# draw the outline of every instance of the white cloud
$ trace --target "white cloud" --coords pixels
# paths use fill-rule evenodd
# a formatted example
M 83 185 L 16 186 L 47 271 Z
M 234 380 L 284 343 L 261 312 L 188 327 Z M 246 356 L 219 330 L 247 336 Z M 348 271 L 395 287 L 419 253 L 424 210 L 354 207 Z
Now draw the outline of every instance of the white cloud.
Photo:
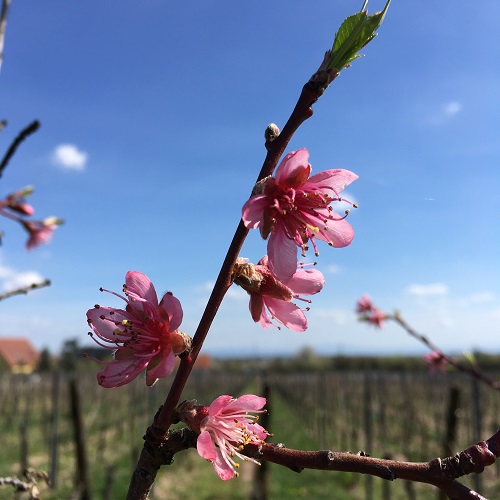
M 2 267 L 0 276 L 3 280 L 2 287 L 4 291 L 9 291 L 14 290 L 28 286 L 33 285 L 31 284 L 42 282 L 44 279 L 38 272 L 34 271 L 30 271 L 18 272 L 12 268 Z
M 457 301 L 458 305 L 462 307 L 467 307 L 477 305 L 490 303 L 495 301 L 495 294 L 490 291 L 484 291 L 482 292 L 476 292 L 466 296 L 462 298 Z
M 459 113 L 462 109 L 462 105 L 460 102 L 456 101 L 452 101 L 444 105 L 442 109 L 444 114 L 447 116 L 453 116 Z
M 249 299 L 249 296 L 247 292 L 238 286 L 235 285 L 230 287 L 228 291 L 226 292 L 226 296 L 228 299 L 240 301 L 247 300 Z
M 88 154 L 78 149 L 78 147 L 72 144 L 60 144 L 55 149 L 52 156 L 52 159 L 55 164 L 63 169 L 79 171 L 83 171 L 85 167 L 88 158 Z
M 446 284 L 440 283 L 435 283 L 431 284 L 413 284 L 407 287 L 405 290 L 407 294 L 419 297 L 439 296 L 443 296 L 448 294 L 448 288 Z
M 461 112 L 463 107 L 459 101 L 451 101 L 442 105 L 439 110 L 430 116 L 429 121 L 432 125 L 441 125 L 447 121 L 451 119 Z
M 330 274 L 335 274 L 333 275 L 339 274 L 342 272 L 342 268 L 339 266 L 335 264 L 331 264 L 327 266 L 325 270 L 325 273 Z

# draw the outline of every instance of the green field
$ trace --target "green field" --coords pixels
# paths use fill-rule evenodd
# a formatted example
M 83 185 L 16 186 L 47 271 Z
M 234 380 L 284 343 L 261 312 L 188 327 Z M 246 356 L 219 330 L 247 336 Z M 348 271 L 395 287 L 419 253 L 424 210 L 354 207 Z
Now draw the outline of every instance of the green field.
M 481 431 L 481 438 L 487 438 L 497 430 L 500 418 L 500 396 L 487 387 L 474 387 L 469 378 L 456 374 L 432 377 L 424 373 L 346 372 L 283 374 L 250 377 L 235 373 L 194 372 L 185 391 L 185 399 L 195 398 L 208 405 L 219 394 L 241 395 L 248 392 L 259 393 L 265 381 L 271 386 L 270 410 L 272 441 L 284 443 L 287 447 L 309 450 L 327 449 L 356 452 L 364 450 L 374 456 L 419 461 L 426 461 L 443 454 L 450 391 L 453 386 L 459 390 L 460 404 L 456 411 L 457 425 L 453 453 L 477 441 L 476 432 Z M 68 392 L 68 377 L 60 376 L 58 392 L 53 390 L 54 375 L 28 377 L 4 375 L 0 379 L 0 431 L 2 451 L 0 458 L 0 476 L 18 475 L 24 462 L 33 468 L 50 471 L 51 443 L 57 443 L 57 472 L 55 489 L 40 484 L 41 499 L 70 499 L 75 489 L 76 459 Z M 142 436 L 168 389 L 168 379 L 148 389 L 141 379 L 119 389 L 101 389 L 92 374 L 77 374 L 83 419 L 83 429 L 94 499 L 120 499 L 126 496 L 130 476 L 142 445 Z M 299 474 L 269 463 L 269 498 L 360 499 L 434 498 L 433 489 L 425 485 L 411 484 L 401 481 L 389 482 L 361 475 L 307 470 Z M 201 459 L 194 449 L 177 454 L 173 464 L 160 470 L 151 499 L 251 499 L 254 472 L 258 466 L 243 462 L 239 477 L 226 482 L 219 480 L 210 463 Z M 480 476 L 481 493 L 489 498 L 500 498 L 500 471 L 494 466 Z M 11 488 L 4 486 L 0 488 L 0 498 L 16 498 Z M 469 478 L 466 483 L 476 488 L 473 478 Z M 474 413 L 474 403 L 478 403 L 479 413 Z

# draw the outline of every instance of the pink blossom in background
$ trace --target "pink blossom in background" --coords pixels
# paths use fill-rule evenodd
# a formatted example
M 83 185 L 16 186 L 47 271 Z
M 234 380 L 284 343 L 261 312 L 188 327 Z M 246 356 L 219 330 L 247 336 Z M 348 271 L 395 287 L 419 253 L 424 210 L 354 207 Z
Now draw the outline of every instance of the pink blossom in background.
M 6 201 L 0 205 L 6 206 L 11 210 L 26 216 L 32 216 L 34 213 L 34 208 L 29 204 L 25 201 L 25 196 L 29 195 L 33 193 L 33 188 L 30 186 L 19 190 L 7 196 Z
M 49 217 L 41 221 L 20 221 L 29 234 L 28 240 L 25 247 L 30 250 L 44 243 L 48 243 L 50 240 L 56 228 L 64 222 L 62 220 L 55 217 Z
M 424 361 L 429 365 L 430 373 L 434 373 L 438 371 L 443 371 L 445 366 L 448 364 L 448 360 L 446 358 L 441 352 L 435 350 L 430 353 L 425 354 L 423 357 Z
M 248 413 L 264 413 L 262 409 L 266 403 L 265 398 L 249 394 L 235 399 L 227 395 L 223 395 L 214 400 L 209 407 L 195 404 L 195 401 L 185 403 L 181 405 L 180 418 L 194 431 L 198 433 L 197 448 L 199 455 L 212 463 L 215 470 L 221 479 L 228 480 L 237 475 L 236 469 L 240 466 L 233 457 L 259 464 L 256 460 L 241 454 L 242 447 L 250 443 L 261 444 L 269 434 L 263 427 L 256 423 L 257 417 Z
M 107 366 L 97 374 L 98 383 L 104 387 L 109 388 L 121 386 L 135 379 L 142 370 L 146 368 L 146 384 L 151 387 L 157 379 L 169 376 L 174 369 L 175 357 L 190 348 L 188 336 L 178 330 L 183 316 L 181 303 L 168 291 L 159 303 L 155 289 L 149 278 L 140 272 L 130 271 L 126 274 L 124 289 L 125 296 L 106 290 L 101 290 L 114 294 L 126 302 L 125 310 L 97 305 L 87 312 L 88 323 L 95 334 L 90 333 L 95 342 L 108 349 L 115 350 L 113 361 L 102 362 Z
M 364 295 L 358 300 L 356 310 L 357 313 L 362 313 L 366 312 L 371 311 L 373 307 L 374 307 L 370 297 L 368 295 Z
M 356 307 L 356 312 L 358 313 L 360 321 L 365 321 L 379 328 L 383 328 L 385 325 L 385 321 L 388 316 L 375 306 L 373 304 L 369 296 L 363 295 L 358 301 Z
M 264 240 L 269 236 L 268 251 L 270 266 L 276 276 L 283 281 L 291 278 L 297 267 L 297 246 L 301 248 L 304 256 L 310 241 L 317 256 L 318 254 L 315 239 L 323 240 L 333 247 L 344 247 L 350 244 L 354 236 L 354 231 L 344 217 L 335 213 L 330 205 L 336 201 L 345 201 L 340 196 L 340 192 L 359 177 L 349 170 L 337 169 L 327 170 L 309 177 L 312 168 L 308 162 L 309 154 L 305 148 L 287 154 L 278 167 L 274 176 L 265 180 L 260 187 L 260 193 L 253 196 L 243 205 L 242 218 L 245 226 L 253 229 L 258 227 Z
M 273 273 L 268 264 L 268 257 L 264 256 L 257 265 L 247 264 L 245 259 L 238 259 L 233 272 L 235 282 L 247 291 L 250 296 L 249 307 L 253 321 L 260 323 L 265 329 L 273 324 L 270 319 L 274 319 L 286 327 L 294 331 L 301 332 L 307 329 L 307 319 L 302 309 L 291 301 L 296 299 L 311 303 L 300 295 L 312 295 L 318 293 L 323 288 L 325 281 L 321 272 L 315 269 L 304 269 L 302 264 L 288 280 L 280 281 Z

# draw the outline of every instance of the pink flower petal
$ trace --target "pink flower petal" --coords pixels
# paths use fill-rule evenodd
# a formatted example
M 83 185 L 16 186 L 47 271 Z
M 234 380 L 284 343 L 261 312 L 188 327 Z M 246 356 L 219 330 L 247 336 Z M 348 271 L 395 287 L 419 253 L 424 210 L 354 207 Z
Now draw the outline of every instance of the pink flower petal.
M 126 275 L 126 282 L 127 290 L 131 297 L 137 300 L 150 302 L 156 305 L 158 302 L 157 295 L 154 286 L 147 276 L 142 273 L 135 271 L 128 271 Z
M 265 299 L 265 304 L 275 319 L 291 330 L 298 332 L 304 332 L 307 328 L 307 319 L 301 309 L 293 303 L 267 297 Z
M 333 247 L 340 248 L 347 246 L 351 243 L 354 237 L 354 231 L 352 227 L 345 219 L 342 219 L 331 222 L 326 230 L 321 227 L 319 233 L 317 234 L 317 238 L 327 242 L 331 242 Z
M 268 242 L 267 251 L 268 249 L 269 266 L 271 270 L 279 280 L 286 283 L 293 275 L 297 269 L 297 246 L 291 239 L 287 237 L 283 230 L 276 230 L 272 232 Z
M 214 444 L 208 431 L 204 431 L 200 433 L 197 439 L 197 450 L 200 456 L 205 459 L 211 461 L 215 461 L 216 457 L 216 450 Z
M 209 416 L 213 417 L 214 416 L 218 415 L 222 410 L 226 408 L 233 398 L 231 396 L 227 395 L 222 395 L 218 397 L 210 404 L 209 409 Z
M 269 200 L 267 196 L 263 195 L 257 195 L 250 198 L 244 205 L 242 209 L 242 219 L 244 223 L 247 228 L 254 229 L 258 227 L 262 224 L 264 217 L 264 212 L 269 204 Z
M 303 189 L 320 190 L 318 191 L 332 190 L 336 196 L 350 184 L 359 178 L 358 175 L 348 170 L 342 169 L 332 169 L 320 172 L 310 177 L 303 187 Z
M 175 356 L 172 351 L 168 351 L 162 350 L 151 359 L 147 367 L 146 372 L 146 386 L 152 386 L 159 378 L 163 378 L 169 376 L 172 372 L 175 366 Z
M 123 315 L 124 311 L 101 306 L 98 308 L 94 308 L 87 311 L 87 317 L 90 321 L 93 329 L 98 332 L 100 338 L 109 342 L 114 343 L 128 339 L 128 336 L 124 335 L 122 336 L 116 333 L 118 326 L 123 320 L 127 320 L 129 317 L 128 313 Z
M 250 294 L 249 308 L 252 318 L 255 322 L 259 321 L 264 310 L 264 303 L 262 295 L 258 294 Z
M 181 304 L 179 300 L 170 293 L 166 293 L 161 300 L 160 304 L 167 313 L 169 318 L 169 331 L 171 332 L 178 329 L 182 321 L 183 317 L 183 312 Z
M 288 153 L 282 160 L 275 173 L 275 177 L 278 183 L 283 186 L 295 188 L 301 186 L 308 178 L 312 167 L 308 164 L 309 152 L 304 148 L 300 149 L 300 150 Z
M 239 408 L 243 408 L 247 411 L 252 412 L 252 411 L 261 410 L 265 406 L 266 402 L 266 398 L 257 396 L 252 394 L 247 394 L 239 397 L 228 404 L 227 407 L 232 409 Z
M 273 326 L 273 324 L 268 315 L 265 308 L 262 308 L 262 310 L 260 318 L 258 320 L 263 328 L 268 328 L 272 326 Z
M 216 458 L 213 464 L 215 470 L 218 475 L 222 480 L 226 481 L 231 479 L 235 474 L 233 467 L 228 463 L 219 448 L 216 451 Z
M 319 271 L 315 269 L 298 269 L 286 284 L 289 287 L 298 295 L 312 295 L 318 293 L 323 288 L 325 281 L 323 274 Z
M 131 356 L 127 358 L 107 363 L 106 368 L 100 371 L 97 375 L 98 382 L 102 387 L 109 388 L 115 388 L 126 384 L 135 379 L 148 363 L 147 359 L 143 360 L 134 356 Z

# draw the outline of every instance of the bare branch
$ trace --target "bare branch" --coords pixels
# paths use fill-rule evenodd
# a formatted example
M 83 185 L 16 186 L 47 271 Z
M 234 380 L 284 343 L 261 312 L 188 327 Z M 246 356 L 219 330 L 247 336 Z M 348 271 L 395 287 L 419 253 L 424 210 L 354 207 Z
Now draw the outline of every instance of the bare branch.
M 3 60 L 3 52 L 5 41 L 5 37 L 7 20 L 7 16 L 8 10 L 10 6 L 11 0 L 3 0 L 2 5 L 2 9 L 0 15 L 0 71 L 2 66 Z
M 9 161 L 16 151 L 19 145 L 30 135 L 39 129 L 41 125 L 40 121 L 35 120 L 22 130 L 14 140 L 7 151 L 4 157 L 0 163 L 0 178 L 3 174 L 3 172 Z
M 500 429 L 486 441 L 480 441 L 451 457 L 434 459 L 428 462 L 410 462 L 373 458 L 361 453 L 336 452 L 328 450 L 316 451 L 304 451 L 286 448 L 283 444 L 275 444 L 263 443 L 259 445 L 246 445 L 242 453 L 259 461 L 263 460 L 281 465 L 299 473 L 304 469 L 312 469 L 330 471 L 352 472 L 376 476 L 389 481 L 400 479 L 429 484 L 438 488 L 453 500 L 487 500 L 455 479 L 474 473 L 479 474 L 488 466 L 493 464 L 500 455 Z M 150 432 L 145 436 L 146 442 L 141 455 L 143 467 L 137 466 L 133 475 L 133 489 L 129 490 L 128 499 L 146 500 L 152 485 L 151 481 L 162 465 L 170 465 L 177 452 L 196 447 L 197 434 L 187 427 L 170 432 L 158 447 L 156 439 Z M 153 440 L 153 446 L 147 443 L 149 439 Z
M 500 381 L 497 381 L 487 376 L 475 366 L 471 364 L 465 364 L 456 359 L 455 357 L 447 355 L 432 342 L 429 338 L 413 329 L 402 317 L 398 312 L 392 315 L 388 314 L 384 315 L 387 320 L 391 320 L 400 325 L 407 333 L 421 342 L 433 351 L 439 352 L 442 358 L 450 365 L 462 372 L 470 375 L 481 381 L 496 390 L 500 390 Z
M 31 291 L 43 287 L 50 286 L 51 282 L 48 278 L 43 281 L 38 283 L 34 283 L 25 287 L 13 290 L 0 295 L 0 301 L 15 295 L 26 294 Z

